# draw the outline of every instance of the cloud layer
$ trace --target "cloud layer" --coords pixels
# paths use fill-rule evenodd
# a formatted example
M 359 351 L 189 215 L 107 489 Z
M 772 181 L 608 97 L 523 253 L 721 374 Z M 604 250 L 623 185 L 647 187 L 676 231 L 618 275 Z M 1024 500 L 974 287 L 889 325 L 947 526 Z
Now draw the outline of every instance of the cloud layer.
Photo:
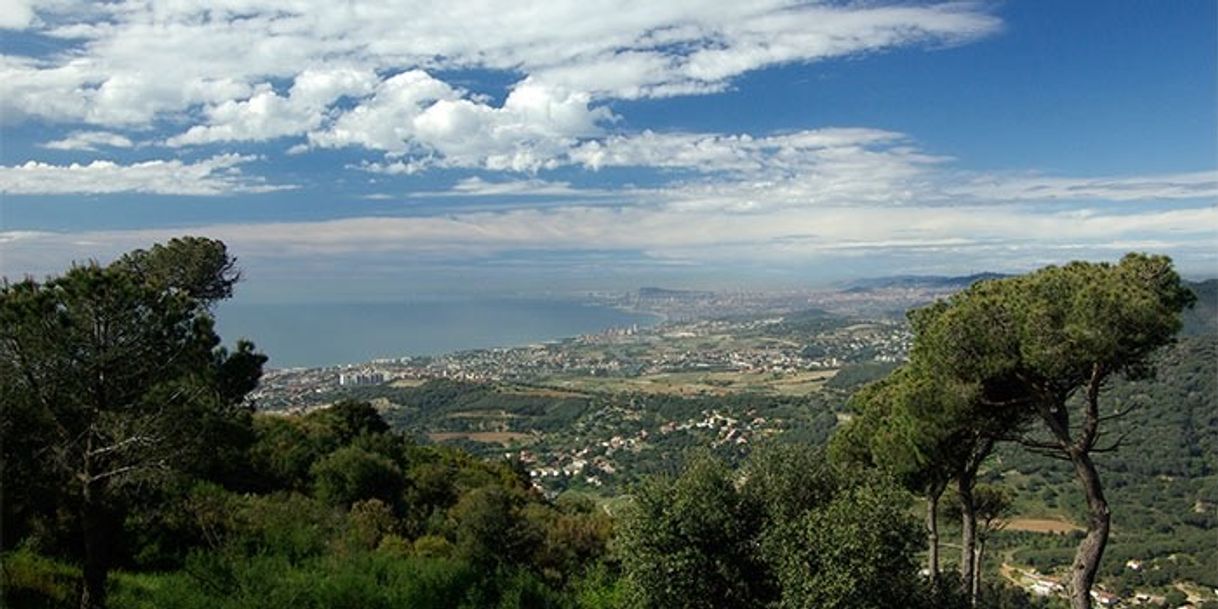
M 302 260 L 317 257 L 365 257 L 391 252 L 403 260 L 467 258 L 525 251 L 636 252 L 653 259 L 702 264 L 762 264 L 783 267 L 819 260 L 907 252 L 970 256 L 973 264 L 988 262 L 1007 268 L 1016 260 L 1053 252 L 1073 258 L 1073 251 L 1115 255 L 1130 249 L 1165 249 L 1213 258 L 1212 245 L 1218 237 L 1218 206 L 1130 214 L 1094 209 L 1040 213 L 1030 208 L 986 207 L 918 208 L 850 207 L 787 209 L 768 214 L 729 215 L 664 209 L 567 207 L 558 209 L 468 213 L 438 217 L 392 218 L 351 218 L 317 222 L 214 225 L 187 228 L 74 233 L 18 232 L 0 233 L 0 241 L 17 256 L 4 262 L 6 274 L 21 268 L 52 270 L 73 257 L 116 253 L 185 233 L 205 234 L 225 240 L 241 255 L 256 260 Z
M 226 195 L 236 193 L 259 193 L 285 189 L 291 186 L 266 184 L 261 178 L 243 176 L 238 166 L 253 161 L 255 157 L 227 154 L 188 163 L 179 160 L 138 162 L 126 165 L 100 160 L 85 164 L 55 165 L 31 161 L 21 165 L 9 167 L 0 166 L 0 193 L 12 195 L 86 195 L 130 193 L 206 196 Z

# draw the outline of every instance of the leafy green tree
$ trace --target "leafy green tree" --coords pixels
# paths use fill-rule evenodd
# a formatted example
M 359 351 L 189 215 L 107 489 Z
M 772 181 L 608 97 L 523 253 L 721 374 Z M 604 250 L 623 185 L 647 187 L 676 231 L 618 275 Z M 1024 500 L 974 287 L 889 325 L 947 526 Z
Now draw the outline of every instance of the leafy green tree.
M 938 534 L 937 517 L 940 498 L 950 480 L 956 480 L 956 497 L 962 532 L 961 585 L 969 593 L 978 568 L 975 560 L 977 531 L 973 494 L 979 468 L 992 452 L 996 440 L 1021 425 L 1019 411 L 1008 409 L 997 411 L 986 409 L 940 377 L 917 367 L 916 362 L 899 368 L 887 378 L 866 387 L 852 398 L 851 405 L 858 415 L 831 440 L 831 450 L 839 463 L 851 463 L 878 468 L 894 478 L 907 489 L 925 498 L 927 503 L 928 566 L 932 587 L 938 585 Z M 915 329 L 919 319 L 914 315 Z
M 1172 608 L 1177 608 L 1187 604 L 1188 600 L 1186 595 L 1181 591 L 1177 589 L 1173 589 L 1166 592 L 1164 606 Z
M 310 412 L 307 416 L 308 420 L 324 427 L 324 433 L 334 444 L 341 445 L 349 443 L 358 436 L 369 434 L 382 434 L 389 431 L 389 426 L 370 403 L 356 400 L 342 400 L 329 407 Z
M 569 493 L 559 497 L 554 505 L 540 502 L 531 502 L 522 510 L 522 514 L 543 536 L 533 561 L 547 577 L 561 581 L 567 580 L 595 564 L 605 555 L 613 530 L 613 519 L 588 498 Z
M 187 276 L 153 280 L 120 261 L 105 268 L 95 263 L 74 267 L 61 276 L 39 281 L 31 279 L 0 285 L 0 393 L 6 418 L 11 414 L 21 426 L 3 425 L 3 444 L 20 446 L 21 453 L 5 452 L 5 490 L 14 487 L 6 472 L 35 473 L 59 489 L 30 511 L 51 518 L 62 511 L 75 515 L 84 570 L 80 606 L 85 609 L 104 606 L 112 538 L 133 495 L 177 472 L 191 472 L 210 461 L 229 440 L 232 428 L 248 427 L 249 412 L 242 399 L 256 384 L 265 358 L 243 341 L 233 353 L 220 348 L 208 307 L 214 299 L 229 294 L 213 290 L 232 276 L 232 262 L 218 241 L 195 241 L 191 251 L 221 253 Z M 165 247 L 154 256 L 160 268 L 171 268 L 182 252 L 179 247 Z
M 397 532 L 398 528 L 398 521 L 389 505 L 378 499 L 374 498 L 355 502 L 347 514 L 348 536 L 350 541 L 356 546 L 363 549 L 374 549 L 386 538 Z
M 498 485 L 487 485 L 466 493 L 450 511 L 456 538 L 456 555 L 485 570 L 490 571 L 502 566 L 529 565 L 542 540 L 542 533 L 533 523 L 522 517 L 520 510 L 524 504 L 524 496 Z
M 926 425 L 924 419 L 912 415 L 926 413 L 924 408 L 910 409 L 911 401 L 938 397 L 916 387 L 918 378 L 910 375 L 907 368 L 901 368 L 885 379 L 869 384 L 853 395 L 849 404 L 855 415 L 848 424 L 838 430 L 830 439 L 830 453 L 834 462 L 847 468 L 859 467 L 880 469 L 890 475 L 907 489 L 926 499 L 927 568 L 932 588 L 937 587 L 940 573 L 939 556 L 938 506 L 942 495 L 956 471 L 954 464 L 948 461 L 945 451 L 943 428 L 935 425 Z
M 311 469 L 324 457 L 337 449 L 357 443 L 366 451 L 382 455 L 404 467 L 404 439 L 387 433 L 390 429 L 370 403 L 351 400 L 343 400 L 331 406 L 312 411 L 301 417 L 287 417 L 275 415 L 264 415 L 255 417 L 253 426 L 256 438 L 250 450 L 250 456 L 261 491 L 289 489 L 305 492 L 312 487 Z
M 761 606 L 774 597 L 773 587 L 765 567 L 756 551 L 756 542 L 760 532 L 759 508 L 736 489 L 731 470 L 705 454 L 691 459 L 682 475 L 676 479 L 653 478 L 641 485 L 633 495 L 633 503 L 621 522 L 618 540 L 629 606 L 646 609 L 747 608 Z
M 304 492 L 309 489 L 311 483 L 310 470 L 316 462 L 333 449 L 320 442 L 302 418 L 263 414 L 254 417 L 253 423 L 256 439 L 250 449 L 250 459 L 259 479 L 260 490 L 266 491 L 291 489 Z
M 314 481 L 315 497 L 329 504 L 340 507 L 348 507 L 360 500 L 378 499 L 388 506 L 399 506 L 405 483 L 402 473 L 395 463 L 384 456 L 372 453 L 355 446 L 346 446 L 336 450 L 316 463 L 311 470 Z
M 138 249 L 124 255 L 111 266 L 135 277 L 140 281 L 158 290 L 174 289 L 184 291 L 189 297 L 207 305 L 231 297 L 235 285 L 241 278 L 235 258 L 229 255 L 223 242 L 201 237 L 188 236 L 171 239 L 167 244 L 155 244 L 148 250 Z
M 1093 454 L 1116 446 L 1102 446 L 1102 422 L 1113 415 L 1102 414 L 1099 401 L 1107 383 L 1116 375 L 1139 376 L 1147 374 L 1150 355 L 1171 341 L 1181 326 L 1180 313 L 1195 300 L 1166 257 L 1130 253 L 1118 264 L 1075 262 L 1060 267 L 1051 266 L 1027 275 L 978 283 L 946 301 L 920 311 L 912 359 L 964 388 L 979 403 L 997 412 L 1014 407 L 1043 422 L 1042 435 L 1020 438 L 1024 445 L 1070 462 L 1088 504 L 1088 529 L 1076 552 L 1072 570 L 1071 602 L 1076 609 L 1090 609 L 1090 592 L 1108 540 L 1111 516 Z
M 798 519 L 810 511 L 822 507 L 831 501 L 838 489 L 839 483 L 825 450 L 797 444 L 773 443 L 760 446 L 751 453 L 743 468 L 743 483 L 739 490 L 761 510 L 765 520 L 765 527 Z
M 916 554 L 921 537 L 918 525 L 906 509 L 910 497 L 898 489 L 880 482 L 873 481 L 844 489 L 826 506 L 780 526 L 770 534 L 782 538 L 782 544 L 767 544 L 772 550 L 769 559 L 781 589 L 780 608 L 873 609 L 919 606 L 921 585 L 918 579 Z

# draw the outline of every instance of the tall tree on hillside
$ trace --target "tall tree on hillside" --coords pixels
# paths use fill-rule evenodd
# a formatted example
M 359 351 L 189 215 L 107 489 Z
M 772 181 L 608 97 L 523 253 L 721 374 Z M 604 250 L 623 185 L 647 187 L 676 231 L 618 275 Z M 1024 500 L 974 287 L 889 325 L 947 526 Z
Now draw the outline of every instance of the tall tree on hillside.
M 1166 257 L 1130 253 L 1118 264 L 1074 262 L 1061 267 L 1051 266 L 1025 276 L 982 282 L 922 312 L 911 359 L 969 390 L 979 404 L 996 409 L 1017 408 L 1043 422 L 1043 434 L 1018 439 L 1033 450 L 1070 461 L 1087 501 L 1089 514 L 1087 532 L 1077 550 L 1072 569 L 1072 602 L 1074 609 L 1090 609 L 1090 593 L 1108 539 L 1111 515 L 1092 454 L 1117 447 L 1119 441 L 1102 446 L 1102 422 L 1121 413 L 1103 413 L 1099 403 L 1106 383 L 1116 375 L 1140 376 L 1148 373 L 1148 358 L 1156 349 L 1171 342 L 1180 327 L 1180 313 L 1195 300 Z
M 32 279 L 0 285 L 0 374 L 4 412 L 23 422 L 19 430 L 4 426 L 4 446 L 20 431 L 21 454 L 5 452 L 6 466 L 16 461 L 15 471 L 36 471 L 60 490 L 32 512 L 50 513 L 66 510 L 76 516 L 84 578 L 80 601 L 82 609 L 104 607 L 112 535 L 117 529 L 129 497 L 172 473 L 193 470 L 209 462 L 231 436 L 232 426 L 249 426 L 249 413 L 243 397 L 256 386 L 265 358 L 244 341 L 232 353 L 220 347 L 208 306 L 231 293 L 234 264 L 219 241 L 188 239 L 130 255 L 105 268 L 95 263 L 73 267 L 61 276 L 41 282 Z M 13 488 L 6 469 L 4 488 Z
M 997 411 L 986 409 L 940 377 L 918 368 L 915 361 L 898 369 L 888 377 L 865 388 L 851 400 L 859 415 L 833 439 L 833 448 L 838 458 L 866 463 L 887 471 L 909 489 L 927 499 L 928 568 L 933 585 L 938 585 L 938 534 L 937 517 L 939 500 L 949 482 L 955 480 L 961 523 L 961 590 L 976 604 L 976 594 L 971 585 L 979 567 L 976 563 L 977 520 L 973 495 L 979 469 L 991 453 L 998 438 L 1021 425 L 1020 412 L 1008 409 Z
M 1010 514 L 1012 507 L 1012 498 L 1007 488 L 990 485 L 978 485 L 973 489 L 972 498 L 973 502 L 972 509 L 975 520 L 976 541 L 974 549 L 974 562 L 976 566 L 970 583 L 972 603 L 976 605 L 980 595 L 986 544 L 994 532 L 1002 529 L 1005 525 L 1005 520 Z M 948 514 L 957 515 L 961 514 L 961 506 L 959 502 L 947 502 L 946 509 Z
M 938 588 L 940 575 L 938 507 L 942 496 L 954 474 L 954 468 L 938 452 L 941 447 L 935 430 L 920 426 L 917 420 L 908 418 L 908 412 L 900 402 L 912 395 L 901 388 L 908 375 L 907 369 L 899 369 L 888 377 L 864 387 L 851 398 L 850 405 L 855 414 L 849 423 L 834 434 L 830 442 L 830 456 L 837 465 L 870 467 L 886 471 L 906 488 L 926 501 L 927 568 L 932 588 Z

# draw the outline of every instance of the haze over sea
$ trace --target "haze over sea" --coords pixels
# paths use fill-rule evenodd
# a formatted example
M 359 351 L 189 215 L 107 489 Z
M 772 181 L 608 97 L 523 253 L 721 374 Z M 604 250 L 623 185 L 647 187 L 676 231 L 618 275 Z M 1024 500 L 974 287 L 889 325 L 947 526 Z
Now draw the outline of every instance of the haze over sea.
M 299 303 L 277 304 L 224 303 L 216 313 L 218 330 L 228 345 L 240 338 L 248 338 L 271 358 L 267 366 L 275 368 L 328 366 L 364 362 L 375 358 L 438 354 L 467 349 L 518 346 L 596 332 L 609 328 L 655 324 L 657 317 L 569 300 L 515 299 L 377 303 Z

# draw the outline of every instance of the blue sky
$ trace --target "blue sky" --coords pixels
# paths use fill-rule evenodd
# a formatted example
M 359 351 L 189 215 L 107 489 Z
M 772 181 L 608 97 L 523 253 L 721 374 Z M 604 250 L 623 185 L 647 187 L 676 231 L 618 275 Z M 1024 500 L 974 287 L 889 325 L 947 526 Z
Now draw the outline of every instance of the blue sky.
M 1218 267 L 1218 14 L 1212 1 L 921 3 L 633 1 L 382 3 L 364 6 L 305 0 L 275 3 L 248 0 L 108 3 L 6 0 L 0 17 L 0 272 L 7 276 L 54 273 L 74 259 L 103 258 L 187 232 L 225 239 L 246 269 L 245 298 L 253 300 L 368 300 L 485 292 L 529 293 L 622 288 L 648 284 L 720 288 L 810 285 L 857 276 L 1026 269 L 1077 258 L 1112 259 L 1131 249 L 1169 253 L 1188 275 L 1209 275 Z

